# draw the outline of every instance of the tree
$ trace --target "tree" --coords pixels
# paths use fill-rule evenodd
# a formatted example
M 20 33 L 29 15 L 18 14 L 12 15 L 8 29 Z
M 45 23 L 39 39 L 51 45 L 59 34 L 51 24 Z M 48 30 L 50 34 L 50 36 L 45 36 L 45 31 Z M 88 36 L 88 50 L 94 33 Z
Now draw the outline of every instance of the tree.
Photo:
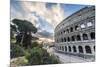
M 17 29 L 15 25 L 10 24 L 10 31 L 11 29 L 10 34 L 10 38 L 13 39 L 14 37 L 14 32 L 17 32 Z
M 26 20 L 14 19 L 12 21 L 15 25 L 19 26 L 17 27 L 20 34 L 19 33 L 17 38 L 16 36 L 16 39 L 20 37 L 21 38 L 20 41 L 20 45 L 21 43 L 24 47 L 28 48 L 27 47 L 31 45 L 32 35 L 33 32 L 35 34 L 37 32 L 37 28 L 30 22 Z

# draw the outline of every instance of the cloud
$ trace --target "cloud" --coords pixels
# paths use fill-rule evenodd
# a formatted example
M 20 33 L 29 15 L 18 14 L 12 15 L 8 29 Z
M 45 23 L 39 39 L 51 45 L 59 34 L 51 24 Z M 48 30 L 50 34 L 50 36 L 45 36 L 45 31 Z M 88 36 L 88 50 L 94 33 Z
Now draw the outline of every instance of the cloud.
M 53 33 L 48 32 L 45 30 L 41 30 L 43 31 L 39 31 L 38 34 L 39 35 L 41 35 L 41 37 L 48 38 L 52 38 L 53 36 L 52 35 Z
M 56 26 L 57 25 L 66 17 L 73 12 L 79 9 L 79 6 L 78 9 L 76 5 L 75 9 L 71 7 L 73 7 L 73 6 L 57 3 L 49 3 L 43 2 L 29 1 L 25 1 L 17 0 L 19 1 L 13 0 L 11 0 L 11 19 L 16 18 L 25 19 L 30 21 L 31 22 L 37 27 L 38 31 L 36 35 L 39 37 L 41 37 L 53 39 L 54 31 L 54 30 Z M 68 6 L 69 8 L 66 7 Z M 71 10 L 73 11 L 70 11 Z M 69 12 L 66 12 L 67 11 Z
M 43 2 L 38 2 L 24 1 L 13 1 L 11 4 L 11 18 L 20 18 L 25 19 L 30 21 L 37 27 L 39 32 L 38 31 L 38 35 L 49 38 L 49 37 L 52 38 L 50 37 L 54 35 L 51 33 L 54 33 L 54 29 L 58 23 L 60 23 L 64 17 L 64 12 L 60 5 L 61 4 L 55 4 L 53 5 L 50 3 L 47 4 L 47 3 Z M 52 5 L 51 6 L 47 7 L 48 4 L 50 4 Z
M 23 4 L 23 8 L 26 12 L 28 9 L 29 13 L 35 12 L 35 13 L 43 18 L 45 18 L 46 21 L 49 21 L 47 22 L 53 25 L 53 28 L 55 28 L 55 27 L 59 22 L 60 24 L 60 20 L 61 22 L 63 18 L 64 20 L 64 12 L 60 5 L 60 4 L 53 5 L 52 4 L 51 9 L 49 9 L 46 7 L 47 3 L 43 2 L 24 2 L 26 1 L 20 3 Z

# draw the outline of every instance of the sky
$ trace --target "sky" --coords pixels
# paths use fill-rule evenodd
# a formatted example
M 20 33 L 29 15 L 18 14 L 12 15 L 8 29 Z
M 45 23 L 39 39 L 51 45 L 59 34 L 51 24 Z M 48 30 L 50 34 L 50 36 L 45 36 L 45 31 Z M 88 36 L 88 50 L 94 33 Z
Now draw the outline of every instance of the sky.
M 50 41 L 54 41 L 54 36 L 53 38 L 54 34 L 54 30 L 57 25 L 63 20 L 70 15 L 79 10 L 82 8 L 86 7 L 84 6 L 89 6 L 87 5 L 82 5 L 74 4 L 70 4 L 54 3 L 43 2 L 29 1 L 24 1 L 16 0 L 18 1 L 14 0 L 11 0 L 10 4 L 11 8 L 10 13 L 11 11 L 11 20 L 15 18 L 21 19 L 23 20 L 27 20 L 31 22 L 32 22 L 33 26 L 34 24 L 38 30 L 38 32 L 34 35 L 37 36 L 42 39 L 44 39 Z

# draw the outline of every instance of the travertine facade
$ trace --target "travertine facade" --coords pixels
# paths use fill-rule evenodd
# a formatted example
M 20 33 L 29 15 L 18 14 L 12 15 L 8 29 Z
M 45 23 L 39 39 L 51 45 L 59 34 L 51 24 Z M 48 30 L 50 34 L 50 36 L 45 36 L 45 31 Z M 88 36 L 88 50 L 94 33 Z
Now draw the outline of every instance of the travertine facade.
M 83 8 L 76 12 L 71 15 L 65 19 L 59 24 L 57 26 L 55 29 L 55 44 L 56 50 L 62 52 L 75 55 L 82 56 L 95 56 L 95 6 L 93 6 L 89 7 L 91 6 Z

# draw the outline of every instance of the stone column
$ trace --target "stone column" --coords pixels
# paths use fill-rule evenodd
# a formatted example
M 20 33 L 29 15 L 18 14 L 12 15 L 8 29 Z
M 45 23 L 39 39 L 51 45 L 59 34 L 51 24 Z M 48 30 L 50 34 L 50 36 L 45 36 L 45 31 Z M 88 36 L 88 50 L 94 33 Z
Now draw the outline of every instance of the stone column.
M 65 47 L 66 45 L 64 47 L 64 52 L 66 53 Z
M 92 40 L 91 39 L 89 31 L 87 34 L 88 38 L 88 40 Z
M 94 46 L 95 45 L 91 46 L 90 46 L 92 54 L 95 55 Z
M 79 50 L 77 45 L 76 47 L 76 50 L 79 55 Z
M 71 47 L 70 45 L 71 49 L 71 53 L 74 53 L 72 45 Z
M 83 53 L 86 54 L 86 52 L 85 45 L 81 47 L 83 47 Z
M 80 37 L 82 42 L 83 40 L 83 35 L 82 37 L 83 33 L 80 33 Z

